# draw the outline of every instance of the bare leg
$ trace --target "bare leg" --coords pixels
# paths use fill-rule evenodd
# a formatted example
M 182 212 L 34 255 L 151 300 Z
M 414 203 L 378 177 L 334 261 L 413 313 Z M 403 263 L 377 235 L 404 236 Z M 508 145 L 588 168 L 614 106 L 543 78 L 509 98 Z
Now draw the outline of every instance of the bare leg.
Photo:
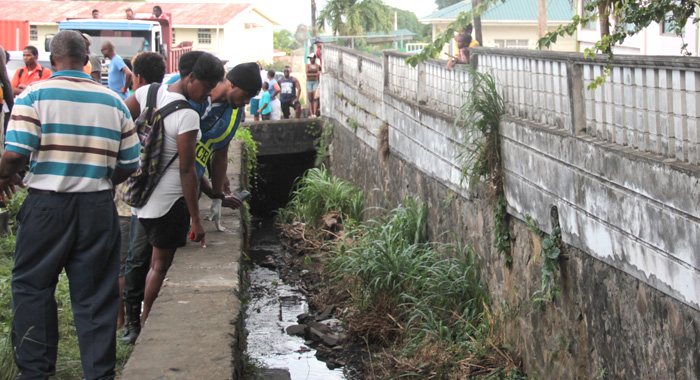
M 124 287 L 125 285 L 125 281 L 124 277 L 119 277 L 119 306 L 117 324 L 117 329 L 121 329 L 124 325 L 125 308 L 124 301 L 122 296 Z
M 313 92 L 308 92 L 309 108 L 310 113 L 310 117 L 315 117 L 316 111 L 315 95 L 315 91 Z
M 260 120 L 260 116 L 257 114 L 255 114 L 254 117 L 254 121 L 258 121 Z
M 159 293 L 168 270 L 172 263 L 176 249 L 161 249 L 154 247 L 150 268 L 146 278 L 144 301 L 144 305 L 142 315 L 142 325 L 146 322 L 152 306 Z
M 301 108 L 300 106 L 296 106 L 295 109 L 295 117 L 296 119 L 300 119 L 301 113 Z

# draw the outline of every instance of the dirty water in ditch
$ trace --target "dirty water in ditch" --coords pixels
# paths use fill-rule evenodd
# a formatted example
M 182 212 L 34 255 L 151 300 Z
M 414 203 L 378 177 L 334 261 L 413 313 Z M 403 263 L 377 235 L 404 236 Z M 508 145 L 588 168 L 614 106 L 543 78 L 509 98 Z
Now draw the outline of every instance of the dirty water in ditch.
M 298 289 L 284 283 L 277 272 L 262 266 L 273 255 L 288 255 L 284 250 L 277 236 L 277 231 L 269 219 L 264 222 L 256 222 L 251 232 L 250 249 L 250 256 L 253 262 L 252 269 L 249 275 L 250 284 L 248 289 L 250 300 L 247 311 L 246 322 L 248 355 L 266 366 L 265 379 L 272 380 L 282 379 L 301 380 L 337 380 L 346 379 L 342 368 L 329 369 L 325 363 L 316 358 L 316 350 L 309 348 L 303 338 L 289 335 L 285 333 L 286 327 L 297 324 L 297 315 L 310 312 L 304 296 Z

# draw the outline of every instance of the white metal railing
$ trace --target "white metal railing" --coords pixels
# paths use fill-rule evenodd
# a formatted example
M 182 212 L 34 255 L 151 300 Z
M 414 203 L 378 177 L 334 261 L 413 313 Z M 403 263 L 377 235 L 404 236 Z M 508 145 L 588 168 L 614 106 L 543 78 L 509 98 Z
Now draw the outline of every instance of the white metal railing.
M 418 101 L 418 69 L 409 65 L 405 61 L 406 55 L 385 53 L 385 61 L 387 73 L 387 90 L 391 93 L 400 97 L 416 102 Z
M 698 161 L 698 109 L 700 102 L 698 91 L 700 84 L 698 71 L 684 69 L 623 66 L 615 66 L 605 84 L 592 91 L 584 91 L 586 133 L 590 136 L 618 145 L 697 165 Z M 592 80 L 601 74 L 603 65 L 583 64 L 583 86 L 588 86 Z
M 584 134 L 611 144 L 695 165 L 700 164 L 700 122 L 700 67 L 692 58 L 676 57 L 616 57 L 611 74 L 606 83 L 592 91 L 585 89 L 595 78 L 601 75 L 606 60 L 585 60 L 581 54 L 546 52 L 527 50 L 474 48 L 472 52 L 472 60 L 477 59 L 479 71 L 492 73 L 506 101 L 508 115 L 567 132 L 573 135 Z M 466 100 L 466 93 L 471 80 L 467 65 L 458 65 L 451 71 L 446 70 L 444 61 L 430 60 L 413 67 L 404 62 L 409 54 L 385 50 L 383 61 L 344 48 L 329 46 L 324 49 L 326 67 L 348 83 L 357 87 L 377 98 L 381 98 L 385 92 L 418 104 L 451 117 L 455 117 Z
M 491 55 L 487 54 L 479 55 L 479 72 L 490 72 L 494 75 L 501 93 L 507 102 L 507 111 L 510 116 L 526 119 L 555 128 L 571 130 L 572 126 L 571 109 L 567 78 L 567 68 L 565 62 L 525 57 L 497 55 Z

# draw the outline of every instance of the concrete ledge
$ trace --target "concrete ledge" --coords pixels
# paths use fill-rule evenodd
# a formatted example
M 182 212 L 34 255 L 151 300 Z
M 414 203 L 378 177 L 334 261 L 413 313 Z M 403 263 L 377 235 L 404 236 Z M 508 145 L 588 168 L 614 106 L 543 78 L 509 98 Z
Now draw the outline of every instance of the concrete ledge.
M 240 211 L 224 209 L 222 215 L 226 232 L 217 232 L 212 222 L 205 221 L 207 248 L 202 248 L 199 243 L 189 242 L 187 246 L 178 250 L 163 287 L 133 352 L 121 375 L 121 380 L 180 380 L 203 379 L 220 380 L 240 378 L 244 322 L 239 295 L 241 284 L 241 262 L 245 230 L 242 225 Z M 239 189 L 241 181 L 240 144 L 233 141 L 231 154 L 234 158 L 228 172 L 232 189 Z M 200 211 L 202 215 L 207 215 L 211 200 L 204 196 L 200 201 Z

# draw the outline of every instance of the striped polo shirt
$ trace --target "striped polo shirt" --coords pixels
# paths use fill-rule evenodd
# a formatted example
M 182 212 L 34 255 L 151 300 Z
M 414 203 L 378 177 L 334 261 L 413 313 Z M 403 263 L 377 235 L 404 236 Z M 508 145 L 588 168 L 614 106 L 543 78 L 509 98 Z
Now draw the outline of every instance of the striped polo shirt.
M 116 166 L 125 169 L 138 168 L 140 145 L 131 116 L 124 102 L 112 91 L 94 82 L 90 76 L 78 71 L 61 71 L 52 75 L 50 79 L 31 84 L 16 100 L 6 134 L 6 150 L 31 157 L 29 172 L 24 181 L 30 188 L 62 192 L 91 192 L 112 189 L 110 178 Z

